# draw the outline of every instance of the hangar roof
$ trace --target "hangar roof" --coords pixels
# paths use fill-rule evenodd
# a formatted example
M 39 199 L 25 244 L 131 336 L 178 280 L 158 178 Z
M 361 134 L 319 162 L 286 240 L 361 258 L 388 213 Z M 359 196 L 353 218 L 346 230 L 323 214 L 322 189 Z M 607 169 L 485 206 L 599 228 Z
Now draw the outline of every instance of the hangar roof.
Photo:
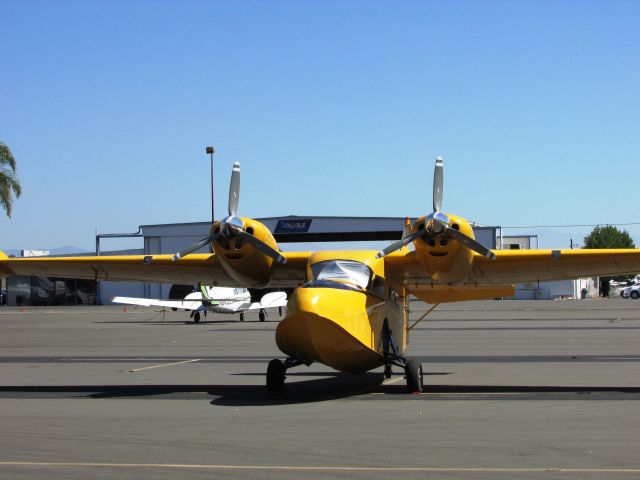
M 266 226 L 273 233 L 277 243 L 310 242 L 369 241 L 396 240 L 401 238 L 404 227 L 405 217 L 351 217 L 329 216 L 290 216 L 255 218 Z M 209 232 L 211 222 L 192 222 L 185 223 L 146 225 L 140 226 L 141 236 L 147 237 L 166 236 L 206 236 Z M 478 234 L 486 230 L 490 235 L 483 235 L 482 241 L 489 237 L 494 239 L 486 243 L 489 248 L 495 248 L 495 232 L 498 227 L 492 227 L 474 226 L 474 231 Z M 416 218 L 410 218 L 411 223 Z

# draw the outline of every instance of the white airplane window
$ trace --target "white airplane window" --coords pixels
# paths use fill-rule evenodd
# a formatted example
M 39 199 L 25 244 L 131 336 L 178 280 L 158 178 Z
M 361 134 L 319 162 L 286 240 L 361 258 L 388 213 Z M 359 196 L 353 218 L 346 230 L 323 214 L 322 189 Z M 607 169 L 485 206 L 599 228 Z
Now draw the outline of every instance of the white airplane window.
M 330 260 L 332 261 L 319 262 L 310 266 L 315 280 L 328 280 L 339 281 L 353 284 L 365 290 L 369 283 L 371 272 L 369 267 L 359 262 L 348 260 Z

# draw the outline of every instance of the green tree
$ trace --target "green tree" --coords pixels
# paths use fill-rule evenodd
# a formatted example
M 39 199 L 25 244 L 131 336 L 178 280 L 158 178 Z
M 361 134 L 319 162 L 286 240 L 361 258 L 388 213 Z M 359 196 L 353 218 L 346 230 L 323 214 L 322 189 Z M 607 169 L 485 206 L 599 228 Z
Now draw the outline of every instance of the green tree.
M 9 218 L 11 217 L 13 202 L 13 194 L 17 199 L 21 193 L 21 187 L 16 172 L 16 164 L 12 153 L 6 144 L 0 142 L 0 205 L 4 210 Z
M 589 235 L 584 238 L 584 248 L 592 249 L 627 248 L 635 248 L 634 241 L 626 230 L 620 230 L 614 226 L 609 225 L 605 226 L 596 226 Z M 601 296 L 609 296 L 610 287 L 609 280 L 626 281 L 632 277 L 626 276 L 617 276 L 615 277 L 600 277 L 600 292 Z

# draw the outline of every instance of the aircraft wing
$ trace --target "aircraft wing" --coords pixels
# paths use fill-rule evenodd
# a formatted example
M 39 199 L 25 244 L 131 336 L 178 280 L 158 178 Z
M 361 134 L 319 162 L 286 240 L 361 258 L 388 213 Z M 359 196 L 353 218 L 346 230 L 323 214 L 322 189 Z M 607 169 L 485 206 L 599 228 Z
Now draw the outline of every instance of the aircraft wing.
M 496 285 L 500 286 L 517 283 L 552 280 L 574 279 L 583 277 L 634 274 L 640 272 L 640 249 L 570 249 L 565 250 L 493 250 L 496 258 L 492 260 L 480 255 L 476 255 L 470 273 L 464 281 L 464 285 Z M 419 262 L 414 252 L 404 254 L 393 254 L 386 257 L 387 272 L 390 279 L 405 286 L 423 290 L 425 285 L 443 285 L 431 278 L 428 272 Z
M 216 311 L 225 311 L 230 313 L 234 313 L 243 311 L 282 307 L 286 306 L 287 302 L 287 296 L 285 292 L 271 292 L 264 295 L 260 301 L 261 302 L 246 302 L 240 301 L 229 304 L 216 306 Z
M 287 297 L 286 292 L 279 291 L 277 292 L 272 292 L 268 293 L 263 296 L 258 304 L 259 306 L 254 308 L 271 308 L 282 307 L 286 306 L 288 301 Z
M 239 301 L 225 304 L 216 305 L 214 311 L 221 313 L 234 313 L 247 311 L 252 309 L 251 307 L 252 303 L 247 301 Z
M 165 300 L 141 298 L 116 296 L 112 300 L 113 303 L 126 304 L 126 305 L 153 306 L 172 308 L 188 310 L 197 310 L 201 309 L 203 305 L 201 301 L 193 300 Z
M 10 258 L 0 252 L 0 276 L 22 275 L 118 281 L 143 281 L 163 283 L 192 284 L 199 282 L 214 285 L 243 287 L 247 285 L 238 285 L 225 272 L 215 254 L 191 254 L 174 262 L 171 254 L 152 255 L 100 256 Z M 274 263 L 271 285 L 282 287 L 295 287 L 304 282 L 306 266 L 310 252 L 281 252 L 288 259 L 286 264 Z
M 568 250 L 514 250 L 494 251 L 497 258 L 493 261 L 481 256 L 476 257 L 472 271 L 467 281 L 483 284 L 520 283 L 525 282 L 582 278 L 580 277 L 634 274 L 640 272 L 640 249 L 580 249 Z

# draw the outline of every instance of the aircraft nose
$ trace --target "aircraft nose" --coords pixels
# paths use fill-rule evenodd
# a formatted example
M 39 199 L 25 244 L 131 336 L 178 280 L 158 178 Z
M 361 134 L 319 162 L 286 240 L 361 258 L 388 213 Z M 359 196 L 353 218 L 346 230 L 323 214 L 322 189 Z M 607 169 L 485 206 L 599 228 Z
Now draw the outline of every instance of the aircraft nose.
M 298 313 L 312 313 L 319 314 L 319 303 L 320 297 L 318 289 L 308 288 L 297 288 L 290 296 L 288 301 L 287 310 L 289 316 Z
M 373 338 L 365 294 L 351 289 L 300 287 L 290 295 L 286 316 L 279 324 L 276 330 L 276 342 L 281 351 L 290 356 L 307 361 L 318 361 L 338 370 L 355 373 L 365 371 L 379 365 L 380 359 Z

